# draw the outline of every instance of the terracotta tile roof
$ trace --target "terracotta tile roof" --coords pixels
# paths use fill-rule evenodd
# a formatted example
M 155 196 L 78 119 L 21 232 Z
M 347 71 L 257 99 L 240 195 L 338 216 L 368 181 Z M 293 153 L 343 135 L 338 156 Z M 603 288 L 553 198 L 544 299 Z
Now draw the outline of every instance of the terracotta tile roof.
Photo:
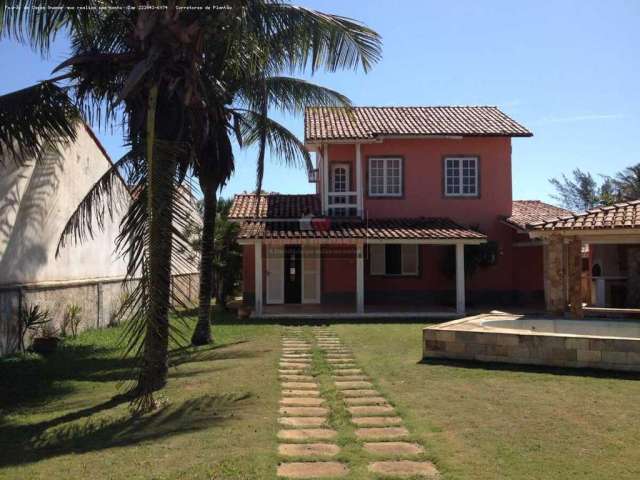
M 237 219 L 272 218 L 279 219 L 299 218 L 305 214 L 320 215 L 321 209 L 319 196 L 315 194 L 294 194 L 290 195 L 280 194 L 263 194 L 260 203 L 260 211 L 257 218 L 256 213 L 257 195 L 253 194 L 239 194 L 235 196 L 228 218 Z
M 526 226 L 532 223 L 557 218 L 563 216 L 568 216 L 574 213 L 570 211 L 538 200 L 514 200 L 512 204 L 512 216 L 506 219 L 507 222 L 520 229 L 526 229 Z
M 247 221 L 241 225 L 239 239 L 331 239 L 335 240 L 349 239 L 420 240 L 475 239 L 486 239 L 486 236 L 478 232 L 464 227 L 446 218 L 418 218 L 416 219 L 380 219 L 364 221 L 332 221 L 323 228 L 321 219 L 312 222 L 309 229 L 302 229 L 299 222 L 273 222 Z
M 309 142 L 327 140 L 371 139 L 380 136 L 438 136 L 443 135 L 466 136 L 532 136 L 531 132 L 495 107 L 491 106 L 434 106 L 430 107 L 354 107 L 350 110 L 339 107 L 310 107 L 305 110 L 305 141 Z
M 592 209 L 585 212 L 561 217 L 544 221 L 531 223 L 529 227 L 534 230 L 543 230 L 547 231 L 560 230 L 598 230 L 621 229 L 640 228 L 640 200 L 627 202 L 619 203 L 612 206 L 605 206 Z

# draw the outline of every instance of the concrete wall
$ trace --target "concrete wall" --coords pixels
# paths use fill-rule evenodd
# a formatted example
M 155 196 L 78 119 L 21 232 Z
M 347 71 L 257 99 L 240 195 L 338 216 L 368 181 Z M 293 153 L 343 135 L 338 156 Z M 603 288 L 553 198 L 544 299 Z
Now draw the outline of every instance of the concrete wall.
M 121 216 L 123 212 L 112 221 L 106 220 L 103 232 L 95 226 L 93 239 L 78 245 L 71 245 L 61 250 L 60 257 L 55 257 L 58 241 L 67 221 L 91 187 L 112 164 L 99 147 L 88 129 L 82 125 L 78 129 L 77 141 L 65 148 L 60 155 L 54 154 L 47 155 L 41 162 L 29 161 L 22 167 L 18 167 L 11 159 L 6 159 L 4 167 L 0 166 L 0 286 L 62 281 L 80 281 L 123 277 L 127 271 L 124 259 L 118 259 L 113 253 Z
M 117 321 L 115 317 L 123 301 L 136 284 L 136 281 L 131 281 L 126 284 L 120 279 L 110 279 L 100 281 L 58 283 L 50 284 L 43 283 L 26 287 L 0 288 L 0 355 L 6 355 L 17 350 L 19 344 L 18 311 L 30 305 L 38 305 L 44 310 L 48 310 L 52 319 L 51 326 L 59 331 L 67 308 L 71 305 L 77 305 L 81 308 L 79 329 L 100 328 L 112 325 Z M 184 304 L 188 306 L 196 306 L 198 301 L 198 274 L 175 275 L 172 280 L 172 293 L 180 300 L 173 305 L 179 308 Z

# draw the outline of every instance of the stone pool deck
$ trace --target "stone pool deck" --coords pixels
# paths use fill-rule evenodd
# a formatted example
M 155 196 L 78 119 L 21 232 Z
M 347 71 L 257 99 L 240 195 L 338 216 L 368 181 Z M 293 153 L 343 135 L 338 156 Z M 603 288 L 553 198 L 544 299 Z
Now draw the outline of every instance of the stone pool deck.
M 576 368 L 589 368 L 640 372 L 640 339 L 609 337 L 598 337 L 565 333 L 553 333 L 482 326 L 482 321 L 509 320 L 519 320 L 525 316 L 490 313 L 470 317 L 424 328 L 423 333 L 423 359 L 433 358 L 550 366 Z M 540 320 L 555 320 L 550 317 Z

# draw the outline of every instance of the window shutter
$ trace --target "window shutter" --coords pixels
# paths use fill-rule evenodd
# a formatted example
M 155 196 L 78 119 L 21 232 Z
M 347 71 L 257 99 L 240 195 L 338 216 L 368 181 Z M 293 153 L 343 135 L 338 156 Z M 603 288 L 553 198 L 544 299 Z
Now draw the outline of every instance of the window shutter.
M 385 245 L 381 244 L 373 244 L 369 245 L 370 267 L 370 275 L 385 275 Z
M 418 244 L 402 244 L 402 275 L 418 275 Z

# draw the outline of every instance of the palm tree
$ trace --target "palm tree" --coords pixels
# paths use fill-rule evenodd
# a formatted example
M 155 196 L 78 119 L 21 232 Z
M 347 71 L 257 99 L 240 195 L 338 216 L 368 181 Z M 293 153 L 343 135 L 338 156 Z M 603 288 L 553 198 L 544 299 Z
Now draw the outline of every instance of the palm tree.
M 366 69 L 379 55 L 379 39 L 374 32 L 350 20 L 268 0 L 218 1 L 215 8 L 199 11 L 178 9 L 173 1 L 163 10 L 118 9 L 120 2 L 98 1 L 82 2 L 83 9 L 71 9 L 68 0 L 8 0 L 0 4 L 1 34 L 27 42 L 45 55 L 55 34 L 66 30 L 72 41 L 73 56 L 57 68 L 64 73 L 47 83 L 66 81 L 76 104 L 86 118 L 113 124 L 123 114 L 125 139 L 131 150 L 93 186 L 65 229 L 60 246 L 69 236 L 79 241 L 91 234 L 92 220 L 99 219 L 113 212 L 115 202 L 112 193 L 118 169 L 126 169 L 136 194 L 123 221 L 118 247 L 129 258 L 128 277 L 141 276 L 141 280 L 121 313 L 133 318 L 128 327 L 129 349 L 142 359 L 136 394 L 146 399 L 166 382 L 168 341 L 170 334 L 168 318 L 171 268 L 181 261 L 176 245 L 186 241 L 179 233 L 188 220 L 179 186 L 191 168 L 198 176 L 205 195 L 206 232 L 203 236 L 203 306 L 209 330 L 211 278 L 209 263 L 214 227 L 215 193 L 233 171 L 233 157 L 229 135 L 232 130 L 242 144 L 259 144 L 258 187 L 261 183 L 265 151 L 268 146 L 291 159 L 298 155 L 308 158 L 301 144 L 286 129 L 267 118 L 270 105 L 289 111 L 301 109 L 300 99 L 318 97 L 300 90 L 301 83 L 281 81 L 285 87 L 274 101 L 269 79 L 275 71 L 326 68 L 330 70 L 362 64 Z M 347 100 L 326 90 L 322 95 L 342 104 Z M 49 126 L 42 124 L 39 133 L 46 132 Z
M 229 17 L 231 23 L 225 26 L 226 38 L 220 40 L 215 55 L 204 56 L 203 83 L 208 87 L 207 104 L 194 114 L 196 126 L 207 125 L 194 143 L 197 159 L 196 173 L 200 180 L 204 205 L 204 224 L 200 251 L 201 265 L 198 321 L 192 337 L 193 345 L 211 343 L 211 300 L 213 289 L 213 266 L 216 193 L 233 172 L 233 155 L 230 136 L 234 135 L 240 147 L 258 145 L 257 190 L 259 200 L 264 170 L 265 151 L 269 149 L 288 164 L 305 164 L 310 168 L 310 157 L 303 144 L 286 128 L 269 117 L 270 110 L 275 109 L 285 113 L 300 114 L 307 105 L 349 106 L 350 102 L 346 97 L 336 92 L 293 77 L 281 75 L 301 73 L 307 68 L 332 70 L 362 67 L 366 72 L 380 56 L 380 38 L 374 31 L 352 20 L 281 3 L 254 2 L 251 21 L 244 21 L 242 16 Z M 224 86 L 222 95 L 218 95 L 220 83 Z

